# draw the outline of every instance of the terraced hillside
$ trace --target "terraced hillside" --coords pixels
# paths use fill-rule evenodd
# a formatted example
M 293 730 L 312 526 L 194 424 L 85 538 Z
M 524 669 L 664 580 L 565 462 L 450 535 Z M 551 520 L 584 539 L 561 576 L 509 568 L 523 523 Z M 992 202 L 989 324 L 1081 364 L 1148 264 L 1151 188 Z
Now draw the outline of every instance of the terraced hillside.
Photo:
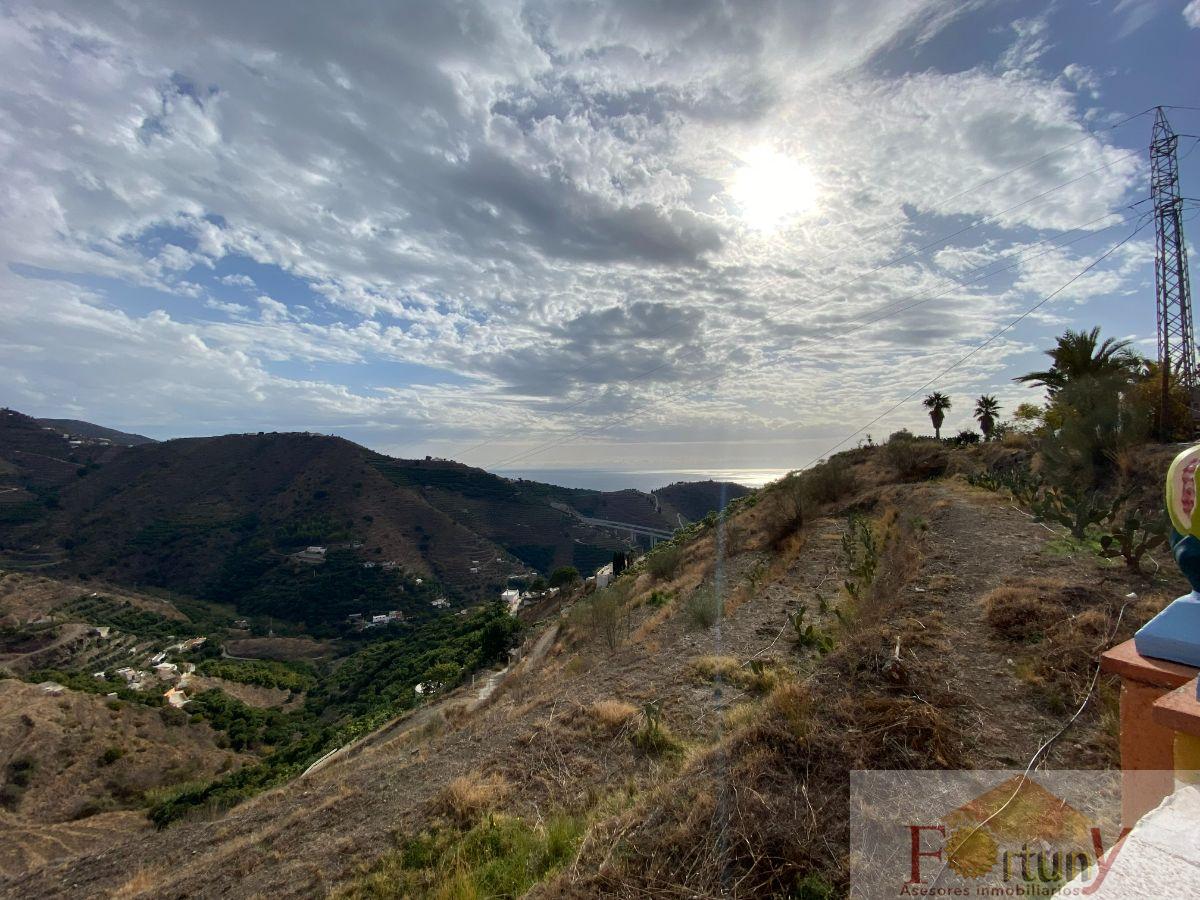
M 408 616 L 428 613 L 430 600 L 443 593 L 460 605 L 495 596 L 513 575 L 545 574 L 566 564 L 587 572 L 609 561 L 614 550 L 628 548 L 629 536 L 582 523 L 580 514 L 671 530 L 680 524 L 679 510 L 652 495 L 633 491 L 604 493 L 503 478 L 447 460 L 395 460 L 336 437 L 286 433 L 232 435 L 123 446 L 72 437 L 8 409 L 0 424 L 0 566 L 84 575 L 126 585 L 145 585 L 231 603 L 243 611 L 313 625 L 343 620 L 356 598 L 392 596 Z M 329 563 L 311 570 L 294 564 L 290 557 L 310 544 L 330 547 Z M 716 501 L 716 490 L 700 488 Z

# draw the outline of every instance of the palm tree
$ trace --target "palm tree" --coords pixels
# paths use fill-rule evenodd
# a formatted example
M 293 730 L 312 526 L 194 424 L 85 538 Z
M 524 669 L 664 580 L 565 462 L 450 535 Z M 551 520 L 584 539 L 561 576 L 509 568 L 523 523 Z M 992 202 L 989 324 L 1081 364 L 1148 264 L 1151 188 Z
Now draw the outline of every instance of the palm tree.
M 1048 370 L 1032 372 L 1014 379 L 1019 382 L 1044 385 L 1051 400 L 1068 385 L 1086 378 L 1101 378 L 1113 376 L 1128 382 L 1133 380 L 1143 366 L 1143 359 L 1130 349 L 1130 341 L 1119 341 L 1109 338 L 1100 343 L 1100 329 L 1098 326 L 1087 332 L 1068 330 L 1056 339 L 1056 347 L 1045 352 L 1054 361 Z
M 924 399 L 923 404 L 929 411 L 930 417 L 935 430 L 935 437 L 940 441 L 940 429 L 944 421 L 946 411 L 951 408 L 951 400 L 945 395 L 939 392 L 933 392 Z
M 991 440 L 995 425 L 995 420 L 1000 411 L 1000 407 L 994 395 L 982 395 L 977 399 L 974 411 L 974 416 L 978 421 L 985 440 Z

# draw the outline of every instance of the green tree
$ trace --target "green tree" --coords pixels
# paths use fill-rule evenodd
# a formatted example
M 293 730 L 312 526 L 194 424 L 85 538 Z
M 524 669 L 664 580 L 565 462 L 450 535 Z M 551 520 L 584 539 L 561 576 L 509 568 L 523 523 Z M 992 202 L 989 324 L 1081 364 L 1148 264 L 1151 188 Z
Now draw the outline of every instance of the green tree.
M 1013 413 L 1014 427 L 1019 431 L 1027 433 L 1031 432 L 1041 424 L 1045 412 L 1042 407 L 1033 403 L 1025 402 L 1018 405 Z
M 1056 346 L 1044 352 L 1053 360 L 1048 370 L 1031 372 L 1013 379 L 1018 382 L 1044 386 L 1050 399 L 1054 400 L 1061 391 L 1071 384 L 1087 379 L 1101 380 L 1110 383 L 1116 382 L 1131 383 L 1144 371 L 1144 360 L 1130 349 L 1130 341 L 1118 341 L 1111 338 L 1100 341 L 1100 329 L 1098 326 L 1087 332 L 1068 330 L 1056 339 Z
M 940 430 L 945 418 L 945 412 L 951 408 L 951 400 L 944 394 L 935 391 L 924 398 L 923 404 L 929 413 L 935 432 L 936 438 L 940 440 Z
M 577 569 L 572 566 L 565 566 L 557 569 L 551 574 L 548 583 L 550 587 L 566 587 L 580 580 L 580 575 Z
M 996 417 L 1000 411 L 1000 407 L 994 395 L 982 395 L 977 399 L 974 411 L 974 415 L 979 423 L 985 440 L 991 440 L 995 429 Z

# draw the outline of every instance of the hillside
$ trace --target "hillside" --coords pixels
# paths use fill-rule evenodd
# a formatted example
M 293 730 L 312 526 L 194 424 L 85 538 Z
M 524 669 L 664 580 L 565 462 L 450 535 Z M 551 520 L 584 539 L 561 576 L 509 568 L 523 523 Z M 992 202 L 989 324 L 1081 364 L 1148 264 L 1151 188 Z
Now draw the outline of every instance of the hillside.
M 70 419 L 39 418 L 35 421 L 44 426 L 48 426 L 77 438 L 84 438 L 102 440 L 118 445 L 129 446 L 155 442 L 153 439 L 142 435 L 124 432 L 85 421 Z
M 0 432 L 0 566 L 86 576 L 125 585 L 142 585 L 230 603 L 243 613 L 325 628 L 366 605 L 423 616 L 439 593 L 460 605 L 495 597 L 512 576 L 544 575 L 563 565 L 589 572 L 611 559 L 612 551 L 629 548 L 628 535 L 587 525 L 580 516 L 634 523 L 670 531 L 680 523 L 680 509 L 638 491 L 598 492 L 506 479 L 449 460 L 395 460 L 339 438 L 308 434 L 267 433 L 184 439 L 122 447 L 94 438 L 75 438 L 12 410 L 4 410 Z M 718 502 L 716 485 L 690 492 L 683 520 Z M 309 545 L 329 547 L 325 563 L 305 568 L 289 557 Z M 730 497 L 745 490 L 733 485 Z
M 113 853 L 84 852 L 0 883 L 0 894 L 25 898 L 91 894 L 220 896 L 425 896 L 455 884 L 461 894 L 538 896 L 837 896 L 845 892 L 848 854 L 847 791 L 852 769 L 1019 768 L 1085 696 L 1099 650 L 1127 635 L 1185 586 L 1173 569 L 1138 575 L 1027 513 L 1002 493 L 969 483 L 1007 475 L 1028 461 L 1026 451 L 995 445 L 951 452 L 925 442 L 896 450 L 863 449 L 746 498 L 720 523 L 693 527 L 599 595 L 571 596 L 531 625 L 518 661 L 494 676 L 398 718 L 304 777 L 242 803 L 214 822 L 185 818 L 161 832 L 139 832 L 123 838 Z M 1048 768 L 1102 768 L 1114 765 L 1114 685 L 1102 678 L 1099 693 L 1045 759 Z M 1163 453 L 1152 448 L 1128 469 L 1136 477 Z M 802 493 L 809 512 L 798 518 L 794 501 Z
M 64 844 L 75 850 L 110 845 L 114 829 L 125 835 L 145 829 L 148 823 L 137 808 L 144 793 L 191 779 L 209 777 L 238 767 L 243 757 L 218 746 L 218 733 L 204 723 L 194 724 L 175 710 L 159 710 L 69 690 L 50 693 L 37 685 L 6 679 L 0 681 L 0 775 L 0 819 L 6 836 L 0 851 L 0 872 L 13 875 L 64 853 Z M 115 823 L 105 815 L 128 809 Z

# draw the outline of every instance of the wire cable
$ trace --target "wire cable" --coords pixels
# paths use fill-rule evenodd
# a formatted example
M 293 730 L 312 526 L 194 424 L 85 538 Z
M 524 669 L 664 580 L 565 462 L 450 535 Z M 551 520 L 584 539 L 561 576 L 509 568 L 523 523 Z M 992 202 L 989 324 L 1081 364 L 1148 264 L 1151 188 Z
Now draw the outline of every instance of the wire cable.
M 675 393 L 652 401 L 618 418 L 603 425 L 590 427 L 586 426 L 577 429 L 565 435 L 532 448 L 527 449 L 489 464 L 489 468 L 493 469 L 528 458 L 559 446 L 577 437 L 587 434 L 596 434 L 621 424 L 643 413 L 648 409 L 686 393 L 693 393 L 698 389 L 704 387 L 725 377 L 726 373 L 722 372 L 715 376 L 685 387 Z M 1144 222 L 1136 228 L 1134 232 L 1109 250 L 1103 256 L 1096 259 L 1086 268 L 1048 297 L 1022 315 L 1021 319 L 1016 320 L 991 337 L 987 343 L 991 343 L 1003 333 L 1036 310 L 1039 306 L 1047 302 L 1096 265 L 1139 232 L 1145 226 Z M 889 414 L 909 399 L 911 394 L 895 406 L 848 436 L 843 441 L 821 456 L 831 452 L 880 419 Z M 871 324 L 876 324 L 888 316 L 882 316 L 874 320 L 859 324 L 853 329 L 840 336 L 844 338 Z M 897 310 L 892 310 L 889 315 L 905 311 L 937 297 L 931 297 Z M 1002 271 L 1013 268 L 1023 260 L 1018 259 L 1016 262 L 990 273 L 985 277 L 990 277 Z M 976 348 L 965 358 L 956 363 L 953 369 L 984 348 L 985 344 Z M 777 365 L 789 356 L 785 352 L 767 365 Z M 1080 236 L 1079 240 L 1094 236 L 1095 232 Z M 917 389 L 916 393 L 928 386 L 927 384 Z M 1114 224 L 1121 224 L 1128 219 Z

